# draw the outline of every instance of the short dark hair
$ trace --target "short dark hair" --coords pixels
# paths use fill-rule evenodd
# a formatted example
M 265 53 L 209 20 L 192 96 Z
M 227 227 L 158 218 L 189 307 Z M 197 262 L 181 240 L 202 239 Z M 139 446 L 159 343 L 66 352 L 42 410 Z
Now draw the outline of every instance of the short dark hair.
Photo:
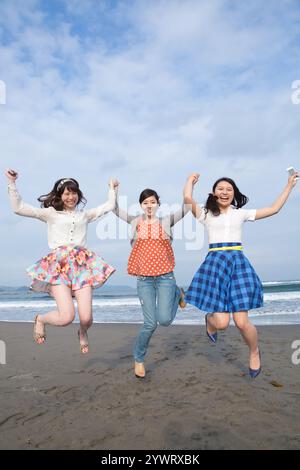
M 141 205 L 143 201 L 148 198 L 154 196 L 159 206 L 160 204 L 160 199 L 156 191 L 148 188 L 144 190 L 140 193 L 139 202 Z

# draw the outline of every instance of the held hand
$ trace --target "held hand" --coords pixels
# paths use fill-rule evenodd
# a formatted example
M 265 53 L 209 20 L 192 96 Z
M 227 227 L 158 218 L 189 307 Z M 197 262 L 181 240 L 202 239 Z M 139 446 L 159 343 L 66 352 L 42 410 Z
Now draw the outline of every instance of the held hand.
M 117 190 L 119 187 L 119 181 L 115 179 L 110 179 L 109 184 L 110 189 L 112 189 Z
M 298 181 L 300 176 L 298 172 L 289 177 L 288 181 L 288 185 L 292 188 L 296 185 Z
M 10 180 L 8 181 L 15 182 L 18 177 L 18 173 L 15 171 L 9 168 L 5 171 L 5 176 Z
M 193 186 L 198 182 L 200 175 L 201 174 L 195 173 L 191 174 L 188 178 L 188 182 L 189 180 L 193 185 Z

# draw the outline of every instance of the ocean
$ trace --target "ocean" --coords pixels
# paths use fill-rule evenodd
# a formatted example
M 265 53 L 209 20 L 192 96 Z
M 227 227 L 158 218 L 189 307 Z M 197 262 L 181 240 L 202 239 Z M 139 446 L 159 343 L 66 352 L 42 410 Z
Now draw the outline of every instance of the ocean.
M 300 324 L 300 280 L 292 281 L 273 281 L 264 283 L 264 307 L 250 312 L 249 316 L 255 325 L 283 325 Z M 136 293 L 136 289 L 125 286 L 104 286 L 94 291 L 93 302 L 93 314 L 95 323 L 142 323 L 142 313 L 140 303 Z M 49 295 L 31 292 L 27 287 L 20 287 L 16 288 L 0 286 L 0 321 L 19 322 L 32 322 L 36 313 L 45 313 L 55 308 L 55 302 Z M 184 309 L 179 309 L 174 323 L 183 325 L 204 324 L 204 313 L 189 305 Z M 78 315 L 74 321 L 78 321 Z

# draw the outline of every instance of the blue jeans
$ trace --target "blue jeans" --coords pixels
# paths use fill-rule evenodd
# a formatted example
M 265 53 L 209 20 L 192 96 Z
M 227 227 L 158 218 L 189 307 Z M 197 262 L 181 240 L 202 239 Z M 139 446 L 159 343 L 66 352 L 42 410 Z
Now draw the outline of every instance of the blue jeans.
M 158 323 L 163 326 L 169 326 L 174 320 L 178 307 L 180 296 L 180 290 L 177 286 L 173 271 L 159 276 L 138 276 L 137 281 L 137 290 L 143 311 L 144 323 L 137 338 L 134 348 L 134 357 L 136 362 L 143 362 L 147 351 L 148 345 L 152 335 L 157 327 Z

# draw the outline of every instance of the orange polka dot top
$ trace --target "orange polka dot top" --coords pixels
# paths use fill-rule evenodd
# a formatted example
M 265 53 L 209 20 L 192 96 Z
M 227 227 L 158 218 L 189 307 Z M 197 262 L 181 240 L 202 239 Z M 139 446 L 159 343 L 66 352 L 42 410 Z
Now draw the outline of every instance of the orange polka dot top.
M 128 274 L 138 276 L 158 276 L 173 271 L 175 266 L 175 262 L 173 250 L 170 242 L 170 238 L 163 229 L 158 220 L 152 223 L 149 223 L 142 219 L 137 226 L 137 235 L 135 244 L 131 252 L 128 262 Z

